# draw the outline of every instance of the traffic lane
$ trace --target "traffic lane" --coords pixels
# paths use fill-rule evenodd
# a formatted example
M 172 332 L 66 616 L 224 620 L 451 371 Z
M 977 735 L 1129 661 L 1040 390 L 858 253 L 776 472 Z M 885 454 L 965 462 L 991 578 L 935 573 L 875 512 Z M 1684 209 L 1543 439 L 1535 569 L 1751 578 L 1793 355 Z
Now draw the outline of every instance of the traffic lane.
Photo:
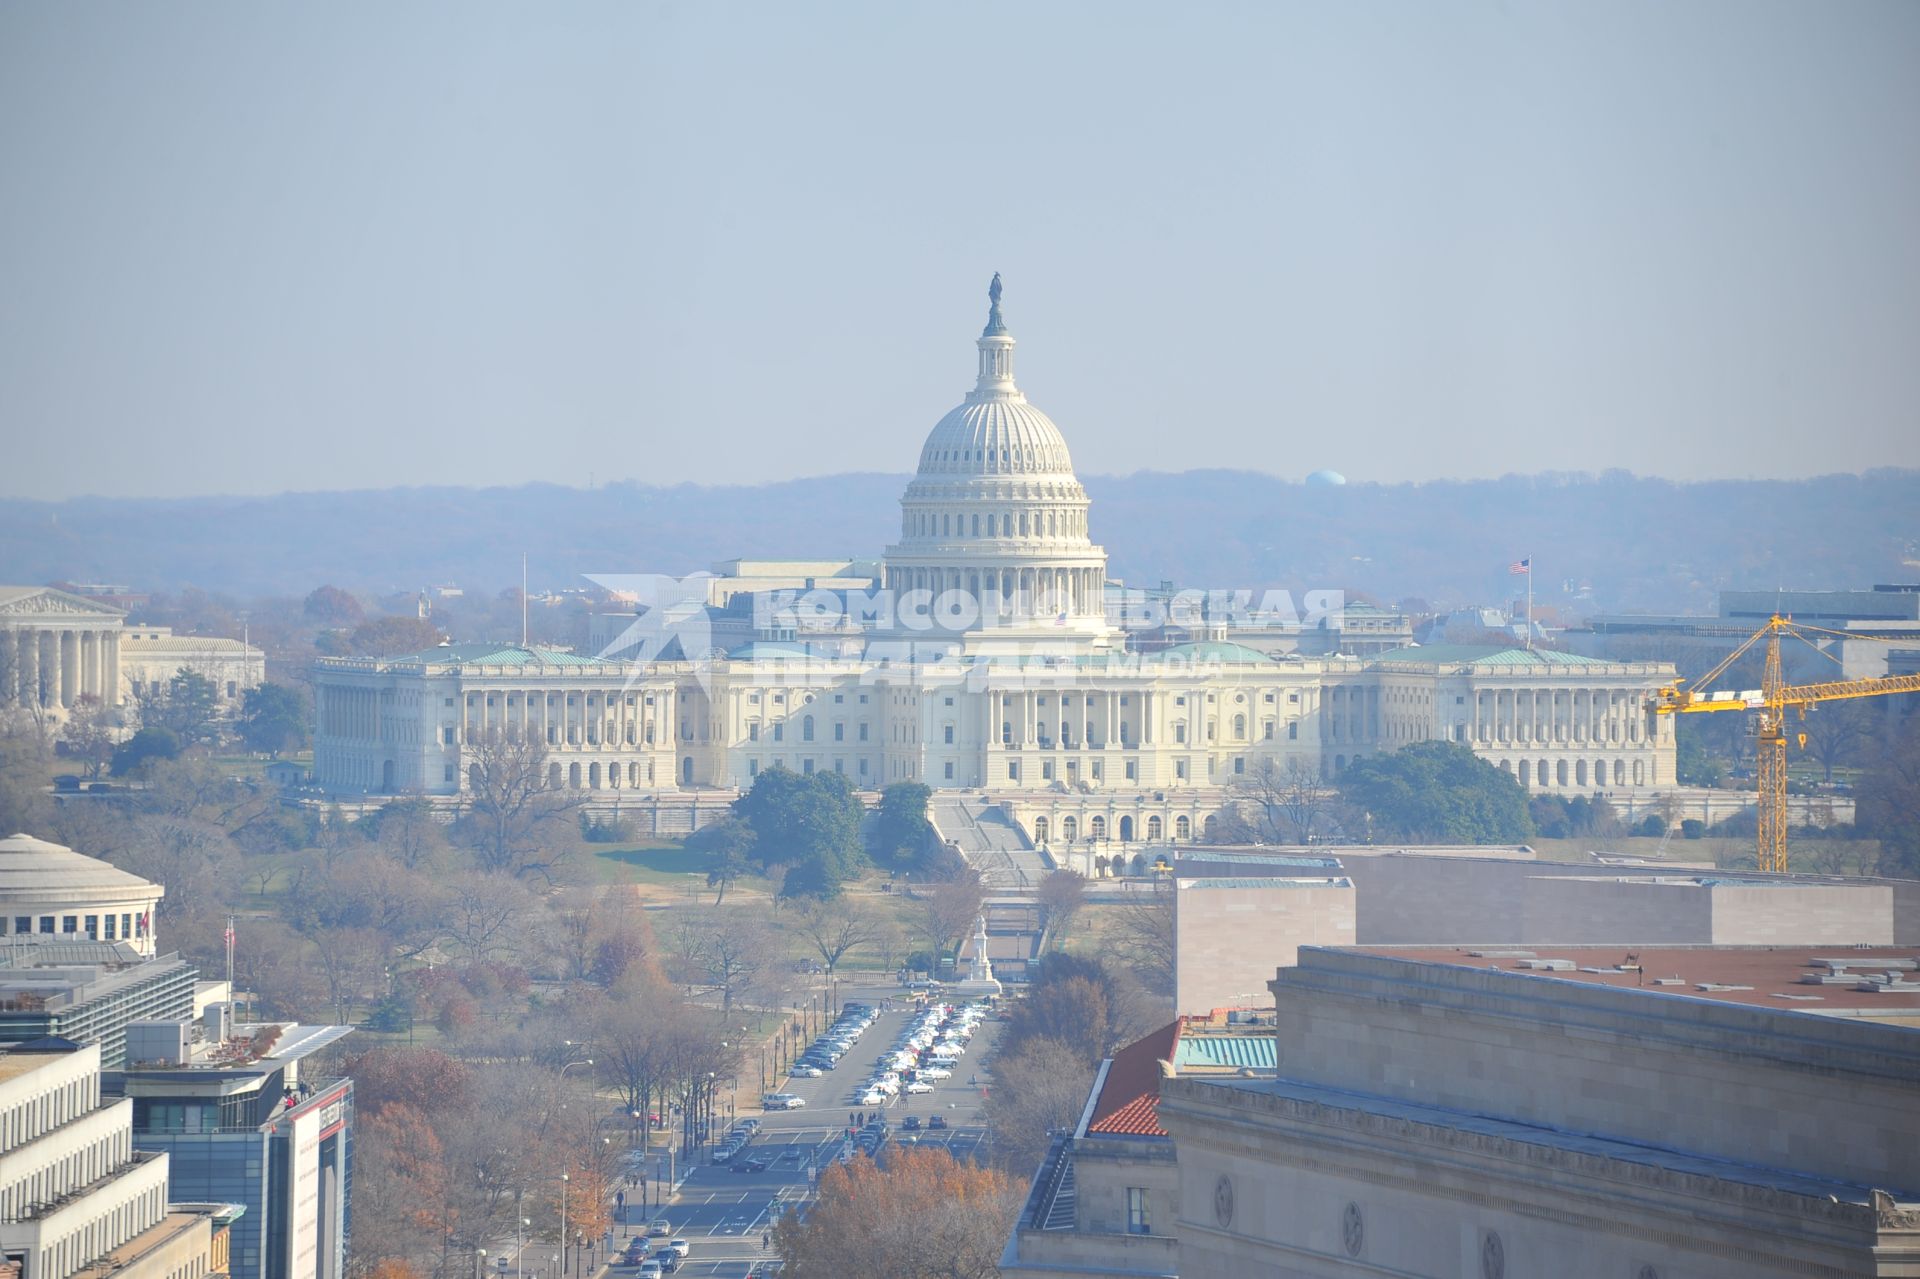
M 768 1227 L 779 1188 L 771 1186 L 741 1189 L 686 1186 L 669 1219 L 674 1224 L 674 1236 L 692 1238 L 742 1237 Z

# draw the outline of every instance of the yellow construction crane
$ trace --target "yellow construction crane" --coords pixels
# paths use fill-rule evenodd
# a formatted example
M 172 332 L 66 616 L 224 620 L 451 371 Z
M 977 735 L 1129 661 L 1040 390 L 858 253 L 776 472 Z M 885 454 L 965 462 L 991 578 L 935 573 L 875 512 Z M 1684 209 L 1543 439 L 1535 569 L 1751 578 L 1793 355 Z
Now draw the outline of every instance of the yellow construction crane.
M 1920 691 L 1920 674 L 1788 686 L 1783 678 L 1780 648 L 1782 634 L 1794 636 L 1830 658 L 1812 637 L 1816 635 L 1858 640 L 1876 637 L 1797 624 L 1776 614 L 1697 683 L 1703 687 L 1711 684 L 1758 642 L 1765 641 L 1762 688 L 1739 692 L 1682 691 L 1680 679 L 1660 689 L 1648 707 L 1654 715 L 1752 710 L 1760 712 L 1756 728 L 1757 788 L 1757 865 L 1761 871 L 1787 872 L 1787 714 L 1792 707 L 1803 720 L 1809 707 L 1822 702 Z M 1798 744 L 1804 748 L 1805 733 L 1799 733 Z

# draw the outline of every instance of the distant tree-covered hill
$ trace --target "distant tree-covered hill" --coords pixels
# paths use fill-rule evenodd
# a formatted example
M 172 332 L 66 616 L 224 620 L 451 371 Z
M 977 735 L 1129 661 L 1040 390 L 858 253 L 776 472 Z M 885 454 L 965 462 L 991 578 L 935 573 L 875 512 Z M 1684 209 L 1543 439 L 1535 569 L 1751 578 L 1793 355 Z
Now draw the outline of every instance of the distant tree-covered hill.
M 1510 560 L 1532 556 L 1539 602 L 1581 610 L 1710 611 L 1719 588 L 1841 587 L 1920 577 L 1920 472 L 1886 470 L 1785 482 L 1735 480 L 1681 483 L 1617 473 L 1317 488 L 1249 472 L 1203 471 L 1088 478 L 1095 536 L 1109 549 L 1113 574 L 1134 584 L 1178 583 L 1219 588 L 1343 589 L 1390 601 L 1416 595 L 1437 607 L 1503 600 L 1519 586 L 1505 571 Z M 449 583 L 487 592 L 516 584 L 524 550 L 535 589 L 578 585 L 581 574 L 651 570 L 682 573 L 733 557 L 875 557 L 896 534 L 903 476 L 857 473 L 755 487 L 609 485 L 588 491 L 548 485 L 485 489 L 425 488 L 161 500 L 0 501 L 0 580 L 22 583 L 79 580 L 124 583 L 137 590 L 174 592 L 190 586 L 237 596 L 301 595 L 323 582 L 372 594 Z

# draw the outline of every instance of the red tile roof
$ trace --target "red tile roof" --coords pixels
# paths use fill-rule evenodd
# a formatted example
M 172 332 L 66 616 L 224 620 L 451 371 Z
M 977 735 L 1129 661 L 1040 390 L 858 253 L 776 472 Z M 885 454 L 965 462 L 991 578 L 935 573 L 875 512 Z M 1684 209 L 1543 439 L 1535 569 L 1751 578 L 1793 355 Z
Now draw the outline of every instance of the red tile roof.
M 1102 1089 L 1095 1103 L 1087 1132 L 1095 1134 L 1141 1136 L 1167 1136 L 1157 1119 L 1161 1061 L 1173 1060 L 1182 1024 L 1178 1019 L 1119 1050 L 1111 1060 Z

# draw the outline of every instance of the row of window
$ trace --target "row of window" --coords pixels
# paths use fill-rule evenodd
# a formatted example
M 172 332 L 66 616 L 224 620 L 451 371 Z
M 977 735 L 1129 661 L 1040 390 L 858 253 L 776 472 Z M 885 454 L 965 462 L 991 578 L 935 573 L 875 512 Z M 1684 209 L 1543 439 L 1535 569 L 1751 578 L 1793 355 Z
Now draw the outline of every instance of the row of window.
M 7 1108 L 0 1116 L 0 1151 L 11 1151 L 73 1120 L 99 1103 L 95 1077 L 76 1079 L 50 1087 Z M 0 1213 L 0 1220 L 17 1220 L 14 1216 Z
M 816 731 L 814 716 L 806 715 L 800 721 L 800 741 L 809 742 L 815 741 Z M 749 742 L 757 742 L 761 740 L 762 723 L 758 720 L 749 720 L 747 726 Z M 771 725 L 771 740 L 778 742 L 785 740 L 786 721 L 774 721 Z M 832 741 L 844 741 L 846 724 L 842 721 L 835 721 L 832 725 Z M 869 724 L 863 721 L 857 724 L 857 741 L 869 741 Z M 947 741 L 952 742 L 952 730 L 949 726 Z
M 38 916 L 38 929 L 33 915 L 12 916 L 10 932 L 15 935 L 37 934 L 76 937 L 82 934 L 89 940 L 129 940 L 146 936 L 148 921 L 147 914 L 123 914 L 49 915 Z M 6 917 L 0 917 L 0 936 L 8 932 Z
M 1022 510 L 1016 516 L 1013 512 L 965 514 L 918 512 L 906 516 L 906 532 L 908 536 L 932 536 L 1011 537 L 1015 536 L 1076 537 L 1086 536 L 1085 512 L 1077 510 L 1049 510 L 1043 512 Z
M 1068 843 L 1076 842 L 1081 832 L 1078 816 L 1070 814 L 1061 818 L 1059 827 L 1061 838 Z M 1146 842 L 1159 842 L 1163 837 L 1165 827 L 1161 815 L 1150 815 L 1144 821 L 1144 837 Z M 1105 815 L 1095 814 L 1088 819 L 1088 836 L 1095 841 L 1103 841 L 1107 839 L 1108 825 Z M 1053 829 L 1051 820 L 1044 815 L 1033 818 L 1033 837 L 1036 843 L 1049 841 Z M 1117 824 L 1117 838 L 1123 842 L 1133 842 L 1136 837 L 1135 819 L 1128 815 L 1119 817 Z M 1173 820 L 1174 838 L 1181 841 L 1190 840 L 1192 833 L 1192 818 L 1180 814 Z M 1215 819 L 1210 815 L 1206 820 L 1206 832 L 1211 834 Z

